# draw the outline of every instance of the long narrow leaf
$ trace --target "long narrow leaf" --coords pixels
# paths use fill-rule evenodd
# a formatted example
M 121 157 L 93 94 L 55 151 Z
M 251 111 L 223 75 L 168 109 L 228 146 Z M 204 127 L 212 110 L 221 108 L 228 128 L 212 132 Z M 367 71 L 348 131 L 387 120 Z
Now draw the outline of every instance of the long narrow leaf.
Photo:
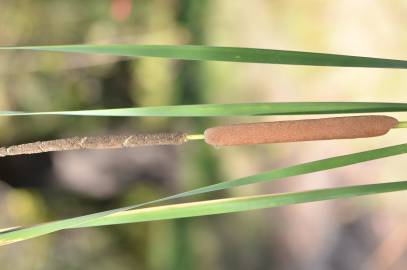
M 0 245 L 4 245 L 46 234 L 51 228 L 55 231 L 64 229 L 128 223 L 181 218 L 199 216 L 245 211 L 287 205 L 352 197 L 364 195 L 406 190 L 407 188 L 407 181 L 402 182 L 397 182 L 365 185 L 317 190 L 301 192 L 270 195 L 265 195 L 206 201 L 192 203 L 180 204 L 140 209 L 113 213 L 88 222 L 68 227 L 62 227 L 65 221 L 60 221 L 42 224 L 34 227 L 19 229 L 0 234 Z
M 69 111 L 35 112 L 0 111 L 0 116 L 22 116 L 45 115 L 65 115 L 88 116 L 132 116 L 177 117 L 198 117 L 231 116 L 249 116 L 272 115 L 296 115 L 319 114 L 335 114 L 358 113 L 387 112 L 398 112 L 407 111 L 407 103 L 387 103 L 365 102 L 284 102 L 280 103 L 248 103 L 226 104 L 210 104 L 188 105 L 161 106 L 126 108 L 91 110 Z
M 84 216 L 62 220 L 26 228 L 18 228 L 11 231 L 4 230 L 3 232 L 0 232 L 0 243 L 5 244 L 24 240 L 65 229 L 79 227 L 94 223 L 98 220 L 116 213 L 121 213 L 126 211 L 144 206 L 179 198 L 230 188 L 255 183 L 280 179 L 286 177 L 294 176 L 331 169 L 367 161 L 407 153 L 407 144 L 402 144 L 394 146 L 373 150 L 325 159 L 278 169 L 263 173 L 234 180 L 196 189 L 145 203 Z
M 155 57 L 173 59 L 189 60 L 212 61 L 243 62 L 254 63 L 301 65 L 326 66 L 353 67 L 388 68 L 396 68 L 403 69 L 407 68 L 407 61 L 390 59 L 364 57 L 343 55 L 281 50 L 252 48 L 230 47 L 219 47 L 192 45 L 110 45 L 94 45 L 87 44 L 83 45 L 62 45 L 40 46 L 6 47 L 0 47 L 0 49 L 7 50 L 27 50 L 44 51 L 105 54 L 119 56 L 142 57 Z
M 407 190 L 407 180 L 400 182 L 396 182 L 354 186 L 337 188 L 322 189 L 302 192 L 262 195 L 214 200 L 154 207 L 134 210 L 112 214 L 91 222 L 77 227 L 91 227 L 95 226 L 119 224 L 151 221 L 210 215 L 245 211 L 266 208 L 303 203 L 352 197 L 373 194 Z
M 200 194 L 210 192 L 227 189 L 240 186 L 263 182 L 267 182 L 284 178 L 295 176 L 337 168 L 364 162 L 407 153 L 407 144 L 403 144 L 399 145 L 393 146 L 367 151 L 345 155 L 309 162 L 261 173 L 254 175 L 219 183 L 196 189 L 183 193 L 172 196 L 172 199 Z

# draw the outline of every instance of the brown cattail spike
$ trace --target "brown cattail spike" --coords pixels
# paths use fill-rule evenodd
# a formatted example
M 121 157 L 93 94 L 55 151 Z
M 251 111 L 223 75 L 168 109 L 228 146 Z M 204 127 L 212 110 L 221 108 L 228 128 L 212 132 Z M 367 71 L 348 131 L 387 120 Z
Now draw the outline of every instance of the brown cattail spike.
M 252 144 L 259 144 L 306 141 L 340 139 L 363 138 L 383 135 L 398 124 L 398 120 L 388 116 L 383 116 L 372 115 L 368 116 L 364 116 L 342 117 L 299 120 L 243 124 L 215 127 L 205 130 L 205 139 L 206 143 L 216 146 L 226 146 Z
M 46 141 L 42 141 L 0 148 L 0 157 L 5 156 L 40 153 L 54 151 L 62 151 L 82 149 L 105 149 L 126 148 L 139 146 L 162 145 L 179 145 L 187 142 L 187 135 L 184 133 L 161 133 L 157 134 L 141 134 L 124 136 L 122 135 L 76 137 Z

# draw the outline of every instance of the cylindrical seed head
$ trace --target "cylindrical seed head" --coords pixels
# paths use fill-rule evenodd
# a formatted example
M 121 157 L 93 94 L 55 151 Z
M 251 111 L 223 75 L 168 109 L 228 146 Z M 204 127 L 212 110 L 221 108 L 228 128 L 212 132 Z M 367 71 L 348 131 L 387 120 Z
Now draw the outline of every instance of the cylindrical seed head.
M 386 134 L 389 130 L 397 125 L 398 120 L 392 117 L 386 116 L 368 115 L 370 116 L 363 116 L 339 117 L 330 118 L 284 121 L 242 124 L 214 127 L 205 130 L 205 139 L 206 143 L 216 146 L 226 146 L 252 144 L 260 144 L 290 142 L 322 140 L 343 139 L 360 138 L 378 136 Z

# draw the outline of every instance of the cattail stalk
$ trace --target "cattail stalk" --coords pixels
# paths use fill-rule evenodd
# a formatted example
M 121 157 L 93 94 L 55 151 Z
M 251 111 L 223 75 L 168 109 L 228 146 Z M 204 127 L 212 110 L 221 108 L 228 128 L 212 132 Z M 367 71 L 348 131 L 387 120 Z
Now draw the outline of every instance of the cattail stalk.
M 394 127 L 397 128 L 407 128 L 407 121 L 402 121 L 404 122 L 398 122 L 398 124 Z
M 407 128 L 407 122 L 400 122 L 394 118 L 386 116 L 371 115 L 369 116 L 357 116 L 299 120 L 255 123 L 213 127 L 205 130 L 204 134 L 169 133 L 147 134 L 98 136 L 76 137 L 46 141 L 42 141 L 5 147 L 0 148 L 0 157 L 16 155 L 33 154 L 54 151 L 63 151 L 83 149 L 108 149 L 127 148 L 141 146 L 164 145 L 180 145 L 192 140 L 205 140 L 206 143 L 215 146 L 229 146 L 251 144 L 257 144 L 291 142 L 306 141 L 361 138 L 385 135 L 391 128 Z

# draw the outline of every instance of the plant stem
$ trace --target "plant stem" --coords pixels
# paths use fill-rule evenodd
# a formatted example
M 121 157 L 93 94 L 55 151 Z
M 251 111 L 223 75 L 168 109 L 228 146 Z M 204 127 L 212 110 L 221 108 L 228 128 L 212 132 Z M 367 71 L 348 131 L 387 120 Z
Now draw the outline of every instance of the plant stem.
M 407 128 L 407 121 L 402 121 L 398 123 L 394 128 Z
M 191 140 L 202 140 L 206 137 L 205 136 L 204 134 L 193 134 L 191 135 L 187 135 L 186 137 L 188 141 Z

